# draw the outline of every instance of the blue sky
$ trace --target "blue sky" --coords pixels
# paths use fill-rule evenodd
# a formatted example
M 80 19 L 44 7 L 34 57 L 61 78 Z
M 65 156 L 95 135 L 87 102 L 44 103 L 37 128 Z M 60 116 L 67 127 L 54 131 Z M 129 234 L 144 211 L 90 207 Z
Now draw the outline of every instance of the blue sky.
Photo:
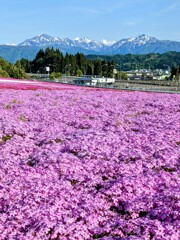
M 67 37 L 73 39 L 77 37 L 88 37 L 91 39 L 102 41 L 101 40 L 105 39 L 109 41 L 116 41 L 124 38 L 135 37 L 141 34 L 145 34 L 165 40 L 169 39 L 170 40 L 180 41 L 180 0 L 96 0 L 0 0 L 0 7 L 1 11 L 0 18 L 0 44 L 17 44 L 27 39 L 43 33 L 45 33 L 55 37 Z

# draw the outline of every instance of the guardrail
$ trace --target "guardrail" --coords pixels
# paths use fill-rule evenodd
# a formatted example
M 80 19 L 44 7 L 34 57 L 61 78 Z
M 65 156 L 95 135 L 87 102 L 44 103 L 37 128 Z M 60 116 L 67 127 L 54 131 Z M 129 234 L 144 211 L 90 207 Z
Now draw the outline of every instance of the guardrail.
M 180 84 L 180 80 L 170 81 L 172 80 L 116 80 L 116 83 L 125 83 L 140 84 L 156 85 L 167 86 L 175 86 L 179 84 Z
M 153 91 L 161 91 L 176 92 L 180 92 L 180 82 L 178 81 L 142 81 L 127 81 L 123 80 L 125 81 L 116 81 L 115 86 L 118 88 L 134 89 L 148 91 L 148 90 Z

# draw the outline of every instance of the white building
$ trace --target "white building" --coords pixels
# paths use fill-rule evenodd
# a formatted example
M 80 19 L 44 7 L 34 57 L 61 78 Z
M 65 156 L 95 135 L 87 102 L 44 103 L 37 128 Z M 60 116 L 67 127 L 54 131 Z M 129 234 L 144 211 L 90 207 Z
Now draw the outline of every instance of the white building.
M 79 77 L 74 80 L 74 83 L 78 85 L 93 85 L 91 86 L 100 85 L 104 85 L 109 84 L 107 85 L 115 83 L 115 78 L 109 78 L 96 76 L 90 75 L 84 75 L 80 77 Z

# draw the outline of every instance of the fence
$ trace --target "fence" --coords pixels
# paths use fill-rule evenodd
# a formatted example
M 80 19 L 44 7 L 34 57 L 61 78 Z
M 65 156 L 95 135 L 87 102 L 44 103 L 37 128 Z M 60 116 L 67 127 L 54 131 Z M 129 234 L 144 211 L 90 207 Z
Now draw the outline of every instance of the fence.
M 179 80 L 173 81 L 158 80 L 154 81 L 155 80 L 150 81 L 146 81 L 142 80 L 138 81 L 133 80 L 129 81 L 131 80 L 124 81 L 126 80 L 118 80 L 115 82 L 115 86 L 118 88 L 133 89 L 148 91 L 161 91 L 176 92 L 180 92 L 180 82 Z

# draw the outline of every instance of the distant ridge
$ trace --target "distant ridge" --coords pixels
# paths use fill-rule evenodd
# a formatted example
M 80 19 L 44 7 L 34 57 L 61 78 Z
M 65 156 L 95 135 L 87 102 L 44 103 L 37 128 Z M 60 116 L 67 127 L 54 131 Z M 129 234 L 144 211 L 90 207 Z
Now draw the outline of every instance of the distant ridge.
M 138 36 L 134 38 L 130 38 L 122 39 L 118 41 L 109 43 L 105 40 L 101 41 L 92 40 L 87 37 L 81 38 L 76 38 L 73 40 L 69 38 L 65 38 L 53 37 L 47 34 L 42 34 L 26 40 L 16 46 L 4 45 L 0 45 L 0 56 L 9 61 L 14 62 L 19 59 L 24 58 L 31 60 L 34 58 L 39 49 L 44 49 L 48 47 L 58 48 L 63 53 L 67 52 L 73 54 L 80 52 L 87 55 L 88 54 L 108 55 L 119 54 L 137 54 L 160 53 L 164 53 L 169 51 L 173 51 L 180 52 L 180 42 L 167 40 L 158 40 L 157 38 L 153 37 L 143 34 Z

